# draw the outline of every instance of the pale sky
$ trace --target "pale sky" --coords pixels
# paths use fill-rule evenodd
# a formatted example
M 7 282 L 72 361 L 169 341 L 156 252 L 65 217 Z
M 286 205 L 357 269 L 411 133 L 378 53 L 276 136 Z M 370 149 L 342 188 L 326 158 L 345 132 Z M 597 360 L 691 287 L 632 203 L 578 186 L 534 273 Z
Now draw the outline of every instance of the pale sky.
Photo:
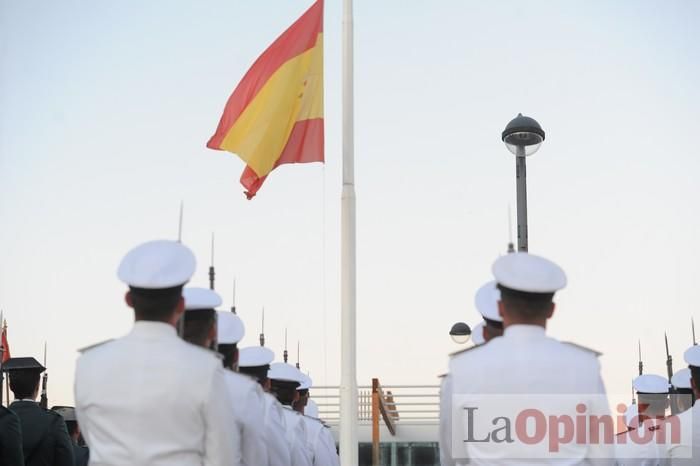
M 696 135 L 700 121 L 699 3 L 695 1 L 460 1 L 356 0 L 356 157 L 358 240 L 358 383 L 367 384 L 376 376 L 385 384 L 431 384 L 446 367 L 446 354 L 458 348 L 446 334 L 454 321 L 478 322 L 472 295 L 490 276 L 490 263 L 507 249 L 509 204 L 515 209 L 514 159 L 499 139 L 503 128 L 519 111 L 538 120 L 548 135 L 539 153 L 528 159 L 530 251 L 553 259 L 567 270 L 570 286 L 557 296 L 558 309 L 548 330 L 553 336 L 599 350 L 608 392 L 629 398 L 629 385 L 637 370 L 636 341 L 641 338 L 646 371 L 665 375 L 664 331 L 668 332 L 676 369 L 683 367 L 682 352 L 691 344 L 690 317 L 700 321 L 698 302 L 700 151 Z M 49 342 L 49 404 L 71 404 L 75 349 L 128 332 L 133 315 L 123 302 L 124 286 L 116 279 L 116 265 L 129 248 L 149 239 L 176 238 L 180 199 L 185 203 L 183 240 L 198 254 L 199 266 L 192 285 L 207 286 L 211 232 L 216 234 L 217 288 L 230 306 L 233 278 L 238 283 L 237 307 L 248 329 L 243 345 L 257 344 L 261 307 L 265 306 L 267 343 L 282 357 L 284 328 L 288 328 L 292 362 L 296 361 L 296 341 L 301 340 L 301 365 L 319 385 L 339 383 L 339 258 L 341 123 L 341 0 L 327 0 L 325 30 L 326 164 L 287 166 L 273 172 L 254 201 L 246 201 L 238 181 L 244 165 L 235 155 L 205 149 L 229 94 L 256 57 L 311 4 L 311 0 L 113 1 L 109 2 L 0 0 L 0 306 L 8 321 L 12 355 L 42 357 L 44 340 Z

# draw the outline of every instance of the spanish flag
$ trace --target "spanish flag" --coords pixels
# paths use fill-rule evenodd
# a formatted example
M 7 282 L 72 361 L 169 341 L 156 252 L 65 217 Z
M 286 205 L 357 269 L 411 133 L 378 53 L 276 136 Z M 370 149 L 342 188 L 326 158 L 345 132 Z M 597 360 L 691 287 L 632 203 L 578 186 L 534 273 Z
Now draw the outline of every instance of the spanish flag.
M 318 0 L 261 55 L 248 71 L 229 98 L 216 131 L 207 144 L 210 149 L 229 151 L 238 155 L 247 165 L 241 177 L 241 183 L 246 189 L 246 195 L 250 200 L 260 188 L 268 174 L 279 165 L 293 163 L 324 162 L 323 79 L 323 0 Z

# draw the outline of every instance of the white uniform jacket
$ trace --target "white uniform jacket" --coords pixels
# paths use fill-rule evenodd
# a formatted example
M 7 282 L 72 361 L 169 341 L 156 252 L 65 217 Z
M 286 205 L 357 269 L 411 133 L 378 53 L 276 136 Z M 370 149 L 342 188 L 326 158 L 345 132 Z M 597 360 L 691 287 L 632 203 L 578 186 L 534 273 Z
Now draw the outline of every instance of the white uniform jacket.
M 313 466 L 339 466 L 339 458 L 336 449 L 334 440 L 330 431 L 320 420 L 306 416 L 302 416 L 306 431 L 307 438 L 307 442 L 312 452 Z
M 484 344 L 451 357 L 449 375 L 442 384 L 441 395 L 440 447 L 446 447 L 440 458 L 444 465 L 503 466 L 514 464 L 567 466 L 594 464 L 610 465 L 614 463 L 613 441 L 595 444 L 571 442 L 562 445 L 558 455 L 547 452 L 536 459 L 528 455 L 533 451 L 522 442 L 506 443 L 489 441 L 483 443 L 458 439 L 457 443 L 452 443 L 452 417 L 457 410 L 466 415 L 466 406 L 455 406 L 453 395 L 482 400 L 490 397 L 497 410 L 507 402 L 517 407 L 537 397 L 548 406 L 552 399 L 563 400 L 580 399 L 587 402 L 589 411 L 609 415 L 609 407 L 596 353 L 546 336 L 544 327 L 531 325 L 513 325 L 506 328 L 503 337 L 495 338 Z M 480 418 L 474 421 L 478 428 L 492 430 L 496 420 Z M 575 420 L 577 414 L 572 403 L 565 406 L 571 410 L 560 414 Z M 457 454 L 449 445 L 462 448 Z M 528 460 L 515 460 L 521 453 Z M 536 448 L 548 448 L 546 442 Z
M 242 447 L 242 466 L 264 466 L 269 464 L 268 454 L 265 442 L 264 419 L 265 408 L 262 389 L 259 384 L 248 377 L 225 369 L 225 378 L 233 405 L 234 414 L 239 427 Z
M 173 326 L 157 322 L 137 321 L 128 335 L 88 350 L 80 356 L 77 363 L 74 387 L 77 417 L 84 437 L 90 449 L 90 465 L 95 466 L 205 466 L 240 465 L 240 439 L 220 360 L 212 352 L 187 343 L 178 337 Z

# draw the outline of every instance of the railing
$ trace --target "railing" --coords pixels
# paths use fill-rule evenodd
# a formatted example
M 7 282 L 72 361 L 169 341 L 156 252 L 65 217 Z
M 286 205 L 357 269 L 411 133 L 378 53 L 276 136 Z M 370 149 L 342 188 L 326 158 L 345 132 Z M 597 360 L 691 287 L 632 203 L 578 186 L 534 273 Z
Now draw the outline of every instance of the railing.
M 439 423 L 439 385 L 381 385 L 384 397 L 383 402 L 386 409 L 386 415 L 392 419 L 395 426 L 408 425 L 435 425 Z M 339 423 L 339 386 L 314 386 L 311 391 L 311 397 L 317 404 L 319 408 L 319 415 L 324 421 L 333 426 Z M 358 423 L 363 424 L 370 424 L 372 420 L 372 385 L 363 385 L 358 387 Z

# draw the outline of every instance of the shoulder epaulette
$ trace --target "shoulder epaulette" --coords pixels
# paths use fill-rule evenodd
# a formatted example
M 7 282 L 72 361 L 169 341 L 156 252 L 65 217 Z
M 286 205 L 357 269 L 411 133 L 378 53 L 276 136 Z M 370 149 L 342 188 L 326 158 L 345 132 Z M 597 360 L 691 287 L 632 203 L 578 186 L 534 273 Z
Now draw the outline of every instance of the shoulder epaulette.
M 317 418 L 303 414 L 304 417 L 322 424 L 322 425 L 324 424 L 323 421 Z
M 561 342 L 563 343 L 593 354 L 597 357 L 601 357 L 603 353 L 598 351 L 578 344 L 571 342 Z
M 114 339 L 109 339 L 104 341 L 103 341 L 84 347 L 77 350 L 79 353 L 83 353 L 92 349 L 96 348 L 112 341 L 114 341 Z

